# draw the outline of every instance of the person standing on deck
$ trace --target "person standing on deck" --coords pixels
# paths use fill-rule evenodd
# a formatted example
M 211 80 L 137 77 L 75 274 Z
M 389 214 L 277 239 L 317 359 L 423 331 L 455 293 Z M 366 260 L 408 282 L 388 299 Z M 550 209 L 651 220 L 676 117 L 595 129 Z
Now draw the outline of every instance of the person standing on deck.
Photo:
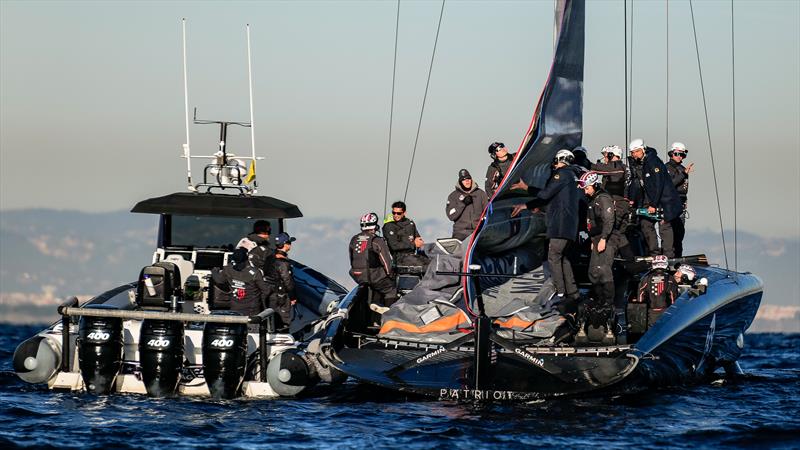
M 244 248 L 236 248 L 231 257 L 232 264 L 224 267 L 216 281 L 222 284 L 226 284 L 230 287 L 231 295 L 230 310 L 248 316 L 255 316 L 265 309 L 265 302 L 270 293 L 269 287 L 264 280 L 264 275 L 261 269 L 250 265 L 248 261 L 248 251 Z
M 275 251 L 274 245 L 270 240 L 271 226 L 269 222 L 265 220 L 257 220 L 253 226 L 253 232 L 240 240 L 236 247 L 239 248 L 245 248 L 248 252 L 248 258 L 251 265 L 265 272 L 267 260 L 272 257 Z
M 689 175 L 693 170 L 694 164 L 693 162 L 684 167 L 683 162 L 687 155 L 688 151 L 683 143 L 679 142 L 674 142 L 669 153 L 670 159 L 666 164 L 667 170 L 674 186 L 678 193 L 682 206 L 682 212 L 679 220 L 674 221 L 673 227 L 674 235 L 675 258 L 683 256 L 683 241 L 685 234 L 685 221 L 688 216 L 687 203 L 689 183 L 688 182 Z
M 548 263 L 557 294 L 565 300 L 560 307 L 562 313 L 572 313 L 576 311 L 579 294 L 570 262 L 565 254 L 569 247 L 576 241 L 578 233 L 580 194 L 577 186 L 576 169 L 571 166 L 574 157 L 571 151 L 563 149 L 556 153 L 553 173 L 542 190 L 529 186 L 522 180 L 511 185 L 511 189 L 527 190 L 529 194 L 547 202 L 546 209 L 547 236 L 549 240 L 548 253 Z M 515 217 L 524 209 L 534 207 L 536 200 L 527 203 L 515 205 L 510 216 Z
M 360 221 L 361 232 L 352 237 L 349 244 L 349 256 L 351 267 L 349 274 L 358 283 L 367 285 L 373 291 L 382 295 L 383 299 L 382 305 L 373 301 L 369 306 L 371 310 L 379 314 L 384 314 L 397 299 L 397 289 L 393 278 L 392 257 L 388 246 L 385 240 L 377 234 L 379 218 L 375 212 L 363 214 Z
M 493 142 L 488 148 L 489 155 L 492 157 L 492 162 L 487 169 L 485 185 L 485 191 L 488 198 L 491 198 L 505 175 L 506 175 L 515 155 L 509 152 L 503 143 L 499 142 Z
M 678 194 L 668 174 L 666 166 L 656 153 L 656 150 L 650 147 L 646 148 L 642 139 L 635 139 L 629 146 L 632 158 L 642 164 L 638 181 L 640 188 L 640 199 L 650 215 L 660 213 L 664 216 L 659 220 L 648 217 L 640 217 L 640 226 L 647 245 L 649 254 L 654 255 L 664 254 L 669 258 L 675 257 L 673 226 L 676 220 L 680 220 L 682 208 Z M 656 222 L 659 226 L 658 235 L 656 231 Z M 662 243 L 659 249 L 659 235 Z
M 458 176 L 458 182 L 454 191 L 449 194 L 447 201 L 445 210 L 448 218 L 453 222 L 453 232 L 452 237 L 463 241 L 466 237 L 470 236 L 479 223 L 481 216 L 488 202 L 487 194 L 484 191 L 477 187 L 467 169 L 460 169 Z
M 276 329 L 280 332 L 288 332 L 291 324 L 293 306 L 297 303 L 297 298 L 292 268 L 288 255 L 296 238 L 290 236 L 286 232 L 281 232 L 274 238 L 275 250 L 274 257 L 269 259 L 265 276 L 266 280 L 271 292 L 266 305 L 276 312 Z

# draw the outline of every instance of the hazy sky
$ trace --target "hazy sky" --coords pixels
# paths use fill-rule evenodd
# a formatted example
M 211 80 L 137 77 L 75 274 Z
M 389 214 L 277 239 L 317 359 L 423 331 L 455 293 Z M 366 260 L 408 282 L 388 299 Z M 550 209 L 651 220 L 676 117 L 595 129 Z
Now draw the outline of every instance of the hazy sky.
M 185 189 L 185 161 L 178 157 L 184 140 L 180 18 L 187 17 L 190 107 L 197 107 L 202 118 L 248 121 L 245 22 L 252 26 L 257 154 L 268 157 L 259 167 L 260 192 L 298 204 L 306 216 L 353 217 L 354 229 L 362 212 L 383 210 L 396 2 L 20 2 L 1 0 L 0 5 L 0 209 L 41 207 L 93 211 L 128 209 L 138 200 Z M 449 0 L 446 6 L 408 200 L 411 217 L 444 218 L 444 201 L 455 183 L 457 170 L 466 166 L 481 183 L 489 160 L 485 147 L 496 139 L 516 148 L 522 139 L 549 68 L 552 54 L 553 2 L 465 2 Z M 767 236 L 800 237 L 800 1 L 735 1 L 738 186 L 740 228 Z M 669 72 L 666 66 L 666 1 L 637 1 L 633 7 L 633 133 L 664 153 L 666 122 L 666 80 L 669 73 L 669 139 L 685 142 L 697 170 L 691 179 L 689 228 L 719 228 L 688 1 L 669 1 Z M 584 138 L 594 160 L 604 144 L 624 145 L 623 18 L 622 1 L 590 1 L 587 6 Z M 438 1 L 402 1 L 389 200 L 402 197 L 440 8 Z M 726 228 L 733 225 L 731 46 L 729 1 L 696 1 L 694 7 Z M 207 154 L 215 151 L 217 128 L 192 126 L 192 152 Z M 230 130 L 229 151 L 250 154 L 247 129 Z

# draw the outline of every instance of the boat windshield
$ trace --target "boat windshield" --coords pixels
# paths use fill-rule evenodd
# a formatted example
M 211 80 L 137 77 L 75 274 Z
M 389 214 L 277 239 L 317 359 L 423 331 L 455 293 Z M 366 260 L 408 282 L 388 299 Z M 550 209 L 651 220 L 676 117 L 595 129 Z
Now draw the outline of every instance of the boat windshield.
M 165 245 L 173 247 L 211 248 L 220 248 L 233 249 L 240 239 L 251 233 L 256 219 L 250 218 L 224 217 L 194 216 L 188 216 L 172 215 L 170 226 L 165 229 Z M 278 219 L 264 219 L 270 222 L 274 234 L 280 231 Z

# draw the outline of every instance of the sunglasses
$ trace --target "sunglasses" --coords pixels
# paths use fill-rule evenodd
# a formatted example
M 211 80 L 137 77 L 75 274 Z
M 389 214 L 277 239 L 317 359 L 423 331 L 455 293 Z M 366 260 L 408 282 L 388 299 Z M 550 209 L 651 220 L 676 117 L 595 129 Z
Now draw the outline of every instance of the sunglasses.
M 682 158 L 685 158 L 687 155 L 687 153 L 677 152 L 673 152 L 673 156 L 678 156 Z
M 398 215 L 402 215 L 406 212 L 404 211 L 392 211 L 392 214 L 396 216 Z

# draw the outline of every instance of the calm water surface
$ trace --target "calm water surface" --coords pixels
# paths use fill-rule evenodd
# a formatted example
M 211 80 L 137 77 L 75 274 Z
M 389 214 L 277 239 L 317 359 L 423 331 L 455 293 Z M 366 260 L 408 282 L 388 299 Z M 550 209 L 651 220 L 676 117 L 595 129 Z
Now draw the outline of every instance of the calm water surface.
M 65 448 L 196 448 L 200 447 L 263 448 L 415 448 L 558 447 L 647 448 L 660 446 L 681 448 L 726 447 L 800 448 L 800 335 L 760 334 L 748 335 L 741 365 L 750 374 L 746 380 L 735 384 L 718 382 L 707 385 L 673 388 L 612 398 L 569 399 L 522 405 L 475 406 L 410 398 L 350 382 L 334 390 L 321 391 L 317 397 L 295 400 L 254 400 L 214 401 L 186 398 L 157 400 L 138 395 L 95 396 L 86 394 L 54 393 L 42 386 L 25 384 L 14 375 L 11 360 L 16 345 L 43 327 L 0 325 L 0 445 L 6 447 Z

